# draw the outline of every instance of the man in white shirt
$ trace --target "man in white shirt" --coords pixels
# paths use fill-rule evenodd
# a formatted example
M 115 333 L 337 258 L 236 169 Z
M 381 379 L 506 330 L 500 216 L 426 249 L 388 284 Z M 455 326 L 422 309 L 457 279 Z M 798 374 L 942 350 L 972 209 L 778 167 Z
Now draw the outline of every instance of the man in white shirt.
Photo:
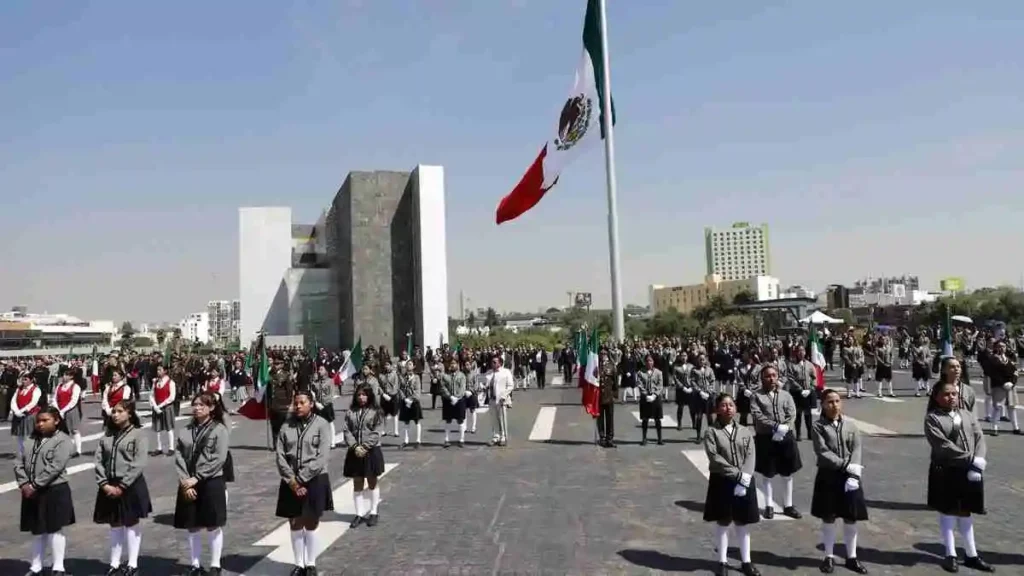
M 504 446 L 507 442 L 507 410 L 511 403 L 511 395 L 515 385 L 513 374 L 504 366 L 501 354 L 493 356 L 490 362 L 490 369 L 486 375 L 487 393 L 490 400 L 490 412 L 492 416 L 492 445 Z

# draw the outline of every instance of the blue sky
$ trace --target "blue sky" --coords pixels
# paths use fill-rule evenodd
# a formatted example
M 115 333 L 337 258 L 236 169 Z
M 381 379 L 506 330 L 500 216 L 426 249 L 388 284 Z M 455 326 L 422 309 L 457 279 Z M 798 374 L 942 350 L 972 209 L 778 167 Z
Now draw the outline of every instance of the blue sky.
M 571 82 L 579 51 L 585 0 L 378 0 L 315 2 L 24 2 L 0 3 L 0 106 L 4 111 L 0 136 L 0 243 L 6 247 L 0 304 L 118 319 L 174 320 L 216 298 L 237 296 L 237 210 L 242 205 L 292 205 L 300 219 L 313 220 L 351 169 L 411 169 L 416 163 L 444 164 L 447 176 L 449 285 L 454 312 L 461 288 L 474 306 L 529 309 L 565 303 L 567 290 L 593 291 L 597 305 L 608 305 L 609 291 L 603 158 L 597 148 L 568 168 L 557 188 L 531 213 L 499 228 L 492 223 L 496 202 L 516 183 L 544 140 Z M 1021 282 L 1019 251 L 1024 239 L 1024 2 L 668 2 L 609 0 L 610 52 L 618 121 L 616 132 L 625 301 L 645 304 L 647 284 L 697 283 L 704 273 L 703 227 L 740 221 L 769 222 L 776 277 L 815 288 L 868 275 L 917 273 L 930 288 L 946 275 L 963 275 L 971 286 Z

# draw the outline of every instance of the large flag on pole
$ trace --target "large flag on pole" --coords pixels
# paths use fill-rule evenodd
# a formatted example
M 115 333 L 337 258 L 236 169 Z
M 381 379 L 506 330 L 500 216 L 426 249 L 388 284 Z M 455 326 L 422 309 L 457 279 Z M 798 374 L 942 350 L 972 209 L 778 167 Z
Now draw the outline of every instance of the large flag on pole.
M 811 323 L 809 340 L 810 348 L 810 361 L 814 368 L 816 381 L 816 387 L 819 391 L 824 389 L 825 385 L 825 380 L 824 371 L 826 367 L 826 361 L 823 352 L 822 344 L 819 337 L 815 326 Z
M 588 414 L 595 418 L 599 416 L 600 412 L 600 394 L 599 365 L 599 342 L 596 327 L 591 335 L 587 351 L 587 356 L 583 373 L 583 383 L 582 402 Z
M 500 201 L 496 215 L 497 224 L 517 218 L 537 204 L 557 182 L 563 168 L 573 160 L 581 150 L 604 137 L 607 120 L 602 111 L 601 98 L 605 91 L 603 68 L 603 58 L 604 48 L 601 37 L 599 0 L 588 0 L 582 39 L 583 43 L 582 55 L 576 71 L 573 86 L 561 109 L 557 124 L 549 135 L 539 154 L 514 189 Z M 615 115 L 613 107 L 612 124 Z

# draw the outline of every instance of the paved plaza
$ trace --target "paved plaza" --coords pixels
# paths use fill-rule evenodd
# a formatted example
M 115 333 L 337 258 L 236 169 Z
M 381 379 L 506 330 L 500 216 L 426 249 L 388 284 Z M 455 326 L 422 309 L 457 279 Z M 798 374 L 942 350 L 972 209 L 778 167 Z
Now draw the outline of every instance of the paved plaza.
M 615 415 L 618 449 L 595 447 L 593 422 L 580 407 L 576 386 L 517 392 L 509 417 L 511 436 L 508 448 L 490 448 L 490 414 L 480 414 L 478 433 L 467 436 L 466 448 L 443 449 L 439 410 L 426 410 L 423 448 L 399 451 L 395 437 L 385 438 L 386 475 L 382 481 L 381 524 L 348 530 L 353 509 L 350 485 L 341 477 L 344 449 L 333 451 L 331 465 L 336 510 L 321 527 L 320 574 L 595 574 L 708 573 L 717 564 L 712 547 L 713 528 L 701 521 L 707 463 L 686 415 L 682 431 L 675 430 L 675 406 L 666 404 L 665 446 L 641 446 L 637 404 L 618 404 Z M 861 529 L 859 556 L 873 574 L 933 575 L 939 573 L 940 546 L 935 514 L 924 508 L 929 450 L 921 434 L 925 398 L 915 398 L 908 373 L 897 373 L 897 399 L 867 397 L 846 402 L 846 412 L 864 430 L 864 481 L 871 518 Z M 223 564 L 226 573 L 273 576 L 290 572 L 291 550 L 286 526 L 274 514 L 278 481 L 271 455 L 266 449 L 266 425 L 235 417 L 232 441 L 237 480 L 230 488 L 230 509 Z M 976 530 L 981 555 L 1004 574 L 1024 574 L 1024 555 L 1019 547 L 1024 501 L 1024 438 L 1005 433 L 989 439 L 989 463 L 985 483 L 989 514 L 978 519 Z M 800 443 L 805 468 L 796 477 L 795 503 L 806 517 L 795 521 L 780 514 L 753 529 L 754 560 L 765 574 L 817 574 L 819 523 L 808 515 L 815 467 L 810 441 Z M 152 457 L 146 470 L 155 512 L 145 523 L 141 569 L 147 575 L 183 574 L 188 553 L 185 535 L 170 528 L 177 482 L 171 457 Z M 69 479 L 75 498 L 78 523 L 68 529 L 68 571 L 78 576 L 104 574 L 107 556 L 107 530 L 90 522 L 96 489 L 90 464 L 101 426 L 90 418 L 83 428 L 86 455 L 71 462 Z M 28 570 L 29 537 L 18 532 L 19 491 L 12 481 L 13 440 L 4 428 L 0 436 L 0 503 L 5 517 L 0 523 L 0 575 L 20 575 Z M 86 407 L 88 417 L 96 418 L 99 404 L 92 397 Z M 731 550 L 731 564 L 738 570 L 738 551 Z M 349 400 L 341 397 L 335 404 L 341 409 Z M 836 553 L 841 559 L 845 548 L 837 543 Z

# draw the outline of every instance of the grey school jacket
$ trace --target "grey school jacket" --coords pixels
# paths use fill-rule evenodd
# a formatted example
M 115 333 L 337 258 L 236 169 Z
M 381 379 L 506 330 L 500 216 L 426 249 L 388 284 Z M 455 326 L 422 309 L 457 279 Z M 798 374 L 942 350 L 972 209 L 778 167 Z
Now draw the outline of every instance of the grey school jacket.
M 124 487 L 129 487 L 141 476 L 148 461 L 148 454 L 149 448 L 147 434 L 141 429 L 129 425 L 126 429 L 106 434 L 100 441 L 95 451 L 95 476 L 98 486 L 113 484 Z
M 709 365 L 702 368 L 694 368 L 689 372 L 688 385 L 698 392 L 702 392 L 712 393 L 716 380 L 714 370 Z
M 791 395 L 781 388 L 773 394 L 769 394 L 762 389 L 751 398 L 751 413 L 757 434 L 774 434 L 776 426 L 782 424 L 792 427 L 795 420 L 796 409 L 794 401 Z
M 415 374 L 409 374 L 407 375 L 399 375 L 399 395 L 403 400 L 409 398 L 418 399 L 420 390 L 420 378 Z
M 290 482 L 294 477 L 300 484 L 305 484 L 328 470 L 331 439 L 329 423 L 318 415 L 312 414 L 303 420 L 296 417 L 289 418 L 282 427 L 279 433 L 275 454 L 276 463 L 280 476 L 286 482 Z
M 399 388 L 399 383 L 398 374 L 395 372 L 386 372 L 380 375 L 379 380 L 381 388 L 381 394 L 386 394 L 391 397 L 397 396 Z
M 959 394 L 958 399 L 960 408 L 969 411 L 973 413 L 976 400 L 976 394 L 970 385 L 961 381 L 959 384 Z
M 717 423 L 708 429 L 703 440 L 704 448 L 709 459 L 709 470 L 711 474 L 719 474 L 738 482 L 742 474 L 753 475 L 756 457 L 753 436 L 750 428 L 733 423 L 730 428 L 724 427 Z
M 384 417 L 383 413 L 371 407 L 346 412 L 345 419 L 344 438 L 349 447 L 361 446 L 367 449 L 377 447 L 380 443 L 381 430 L 383 427 Z
M 659 369 L 655 368 L 648 372 L 646 369 L 637 373 L 637 386 L 642 390 L 645 395 L 653 395 L 660 396 L 664 387 L 663 375 Z
M 953 411 L 933 410 L 926 414 L 924 422 L 925 437 L 931 448 L 931 462 L 941 465 L 966 468 L 970 466 L 975 457 L 985 458 L 987 451 L 985 439 L 981 428 L 972 412 L 962 409 Z M 953 413 L 959 413 L 961 422 L 958 426 L 954 424 Z
M 893 358 L 893 347 L 886 345 L 876 350 L 876 354 L 877 364 L 886 367 L 891 367 Z
M 808 360 L 805 359 L 799 362 L 788 362 L 786 365 L 786 371 L 785 375 L 789 388 L 792 392 L 799 393 L 805 390 L 810 390 L 814 388 L 816 378 L 813 366 Z
M 452 396 L 457 400 L 462 397 L 466 389 L 466 376 L 460 370 L 453 373 L 446 373 L 442 375 L 440 380 L 441 388 L 441 396 L 446 401 Z
M 67 434 L 58 430 L 52 436 L 35 438 L 30 446 L 26 446 L 23 456 L 17 459 L 14 468 L 15 479 L 19 487 L 29 483 L 35 489 L 67 483 L 66 467 L 73 454 L 73 442 Z
M 204 426 L 193 422 L 188 425 L 183 433 L 178 436 L 175 463 L 179 479 L 194 478 L 198 480 L 203 480 L 223 476 L 223 468 L 227 460 L 229 445 L 229 436 L 228 429 L 225 425 L 211 419 Z
M 838 421 L 834 422 L 823 416 L 812 424 L 811 431 L 811 436 L 818 467 L 834 471 L 845 471 L 849 464 L 861 465 L 862 448 L 860 432 L 854 423 L 841 417 Z
M 329 378 L 323 378 L 315 377 L 310 383 L 310 388 L 314 395 L 314 401 L 323 405 L 332 404 L 333 394 L 334 382 Z

